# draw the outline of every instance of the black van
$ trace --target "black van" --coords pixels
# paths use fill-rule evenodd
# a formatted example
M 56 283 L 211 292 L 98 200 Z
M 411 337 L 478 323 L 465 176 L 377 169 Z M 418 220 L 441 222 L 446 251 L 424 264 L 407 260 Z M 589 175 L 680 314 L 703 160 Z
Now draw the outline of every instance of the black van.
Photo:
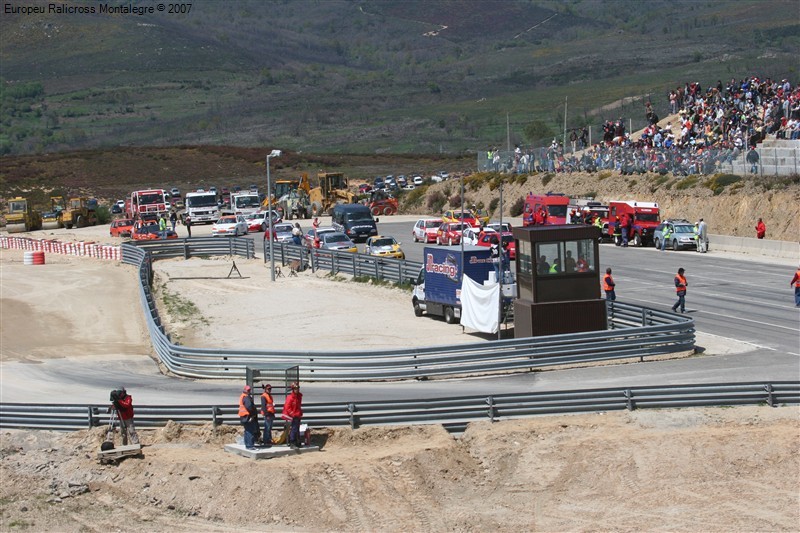
M 376 224 L 377 220 L 374 219 L 368 206 L 361 204 L 339 204 L 334 207 L 332 215 L 332 226 L 338 231 L 345 233 L 349 238 L 355 242 L 360 240 L 365 241 L 368 237 L 378 235 Z

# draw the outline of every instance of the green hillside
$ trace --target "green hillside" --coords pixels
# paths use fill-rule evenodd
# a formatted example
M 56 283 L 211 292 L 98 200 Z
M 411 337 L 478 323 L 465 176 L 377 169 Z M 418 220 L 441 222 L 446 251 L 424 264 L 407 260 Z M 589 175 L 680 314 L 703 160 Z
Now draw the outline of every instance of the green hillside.
M 506 1 L 406 0 L 351 1 L 345 0 L 221 1 L 195 0 L 189 13 L 140 15 L 4 13 L 0 20 L 2 93 L 0 154 L 32 154 L 73 149 L 191 144 L 276 146 L 296 151 L 324 153 L 465 153 L 507 143 L 507 120 L 511 142 L 536 142 L 523 134 L 531 120 L 543 121 L 554 131 L 562 130 L 566 98 L 568 128 L 623 116 L 643 123 L 642 98 L 651 98 L 663 113 L 666 92 L 677 84 L 699 80 L 704 87 L 721 79 L 751 75 L 797 80 L 800 33 L 797 3 L 790 0 L 747 0 L 648 2 L 637 0 Z M 65 5 L 99 6 L 97 2 L 69 1 Z M 131 5 L 147 7 L 154 3 L 142 0 Z M 130 2 L 108 2 L 118 7 Z

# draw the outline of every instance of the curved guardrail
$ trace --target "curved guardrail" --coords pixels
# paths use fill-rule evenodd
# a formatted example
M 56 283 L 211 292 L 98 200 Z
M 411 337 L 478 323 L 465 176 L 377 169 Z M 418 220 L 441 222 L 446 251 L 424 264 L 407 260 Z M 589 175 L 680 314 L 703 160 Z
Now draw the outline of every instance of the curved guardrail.
M 760 405 L 778 406 L 800 404 L 800 382 L 795 381 L 658 386 L 502 394 L 487 396 L 466 396 L 417 400 L 322 403 L 304 403 L 304 422 L 317 427 L 348 426 L 352 428 L 381 425 L 441 424 L 451 432 L 462 432 L 468 423 L 479 421 L 496 421 L 554 414 L 661 408 Z M 59 430 L 79 430 L 108 424 L 107 406 L 4 403 L 0 405 L 0 428 L 21 428 Z M 238 406 L 232 404 L 223 406 L 136 406 L 136 426 L 148 428 L 162 427 L 169 421 L 187 424 L 239 424 Z
M 635 358 L 641 361 L 645 358 L 694 349 L 694 322 L 690 317 L 617 302 L 610 303 L 609 312 L 610 330 L 454 345 L 383 350 L 377 354 L 372 351 L 322 352 L 279 350 L 229 350 L 194 348 L 172 343 L 161 322 L 155 300 L 150 289 L 152 278 L 152 261 L 176 252 L 168 247 L 149 242 L 148 246 L 123 245 L 123 262 L 139 265 L 140 293 L 153 346 L 163 364 L 176 375 L 195 378 L 245 378 L 247 367 L 263 367 L 269 365 L 300 365 L 300 378 L 306 381 L 351 381 L 429 378 L 529 370 L 549 366 Z M 193 248 L 194 239 L 183 244 L 186 256 L 199 255 Z M 233 243 L 230 249 L 247 253 L 246 246 L 235 248 Z

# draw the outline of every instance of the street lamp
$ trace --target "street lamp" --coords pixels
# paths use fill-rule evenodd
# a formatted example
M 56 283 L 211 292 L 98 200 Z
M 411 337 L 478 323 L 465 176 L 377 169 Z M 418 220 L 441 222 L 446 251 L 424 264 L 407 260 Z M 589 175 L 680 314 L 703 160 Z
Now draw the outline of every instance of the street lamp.
M 272 213 L 273 209 L 272 202 L 272 191 L 270 173 L 270 166 L 269 162 L 270 158 L 281 156 L 281 150 L 273 149 L 271 153 L 266 156 L 267 184 L 268 212 L 267 210 L 268 224 L 268 229 L 269 251 L 271 266 L 271 281 L 275 282 L 275 263 L 273 251 L 273 220 Z

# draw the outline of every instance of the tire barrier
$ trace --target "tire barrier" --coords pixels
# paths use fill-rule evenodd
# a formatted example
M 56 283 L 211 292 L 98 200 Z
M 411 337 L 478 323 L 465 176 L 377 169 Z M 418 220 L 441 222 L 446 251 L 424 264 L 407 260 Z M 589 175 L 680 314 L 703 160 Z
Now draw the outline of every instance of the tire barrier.
M 91 242 L 80 241 L 74 242 L 64 242 L 54 239 L 35 239 L 24 237 L 4 236 L 0 237 L 0 248 L 11 249 L 20 249 L 26 251 L 88 257 L 104 260 L 121 261 L 121 246 Z
M 24 251 L 23 265 L 45 265 L 45 255 L 43 251 Z

